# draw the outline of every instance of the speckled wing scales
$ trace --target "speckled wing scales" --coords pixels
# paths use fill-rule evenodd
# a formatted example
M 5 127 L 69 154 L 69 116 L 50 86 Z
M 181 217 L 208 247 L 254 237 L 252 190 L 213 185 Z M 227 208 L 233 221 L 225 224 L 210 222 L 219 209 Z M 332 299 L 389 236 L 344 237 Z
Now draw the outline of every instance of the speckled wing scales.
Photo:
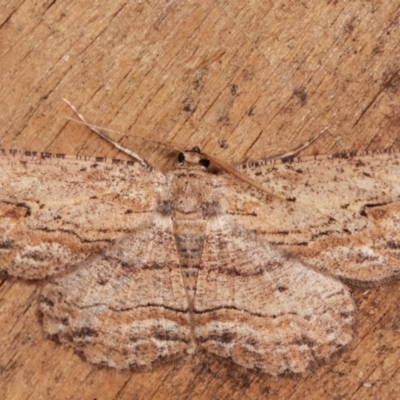
M 148 223 L 120 239 L 101 254 L 88 259 L 72 272 L 62 277 L 55 278 L 44 288 L 40 306 L 45 331 L 51 336 L 72 347 L 91 362 L 120 369 L 132 367 L 150 367 L 156 362 L 176 356 L 181 356 L 191 343 L 191 333 L 187 298 L 184 287 L 170 218 L 157 215 Z
M 160 194 L 167 186 L 165 176 L 136 162 L 121 162 L 99 158 L 92 160 L 81 160 L 70 157 L 16 152 L 4 153 L 0 154 L 0 168 L 2 172 L 0 179 L 0 271 L 26 279 L 50 278 L 41 295 L 40 309 L 44 328 L 49 335 L 72 347 L 92 362 L 119 368 L 134 366 L 148 367 L 165 358 L 182 355 L 190 343 L 191 338 L 187 299 L 181 275 L 171 219 L 157 212 L 160 202 Z
M 196 341 L 207 350 L 220 356 L 230 358 L 239 365 L 276 375 L 286 372 L 303 373 L 322 361 L 329 360 L 333 354 L 345 348 L 352 341 L 356 319 L 356 308 L 352 298 L 346 287 L 336 279 L 324 275 L 304 266 L 301 262 L 286 256 L 280 251 L 232 222 L 231 218 L 225 215 L 212 217 L 208 223 L 194 304 L 194 321 Z
M 400 273 L 400 153 L 377 154 L 343 155 L 339 157 L 313 157 L 285 162 L 280 161 L 251 163 L 240 166 L 240 170 L 262 184 L 265 189 L 285 200 L 280 202 L 276 197 L 255 202 L 256 194 L 245 201 L 240 199 L 246 211 L 252 203 L 252 214 L 237 210 L 232 212 L 235 221 L 245 226 L 267 241 L 281 247 L 313 268 L 335 275 L 350 283 L 362 286 L 377 285 L 399 277 Z M 235 199 L 229 199 L 226 204 L 233 203 Z
M 251 178 L 239 180 L 235 174 L 210 174 L 206 171 L 207 159 L 196 148 L 181 155 L 174 170 L 166 176 L 138 163 L 121 163 L 100 158 L 92 161 L 30 153 L 0 153 L 0 271 L 26 279 L 50 278 L 43 290 L 40 305 L 44 328 L 47 333 L 80 352 L 90 361 L 121 369 L 133 366 L 149 367 L 161 360 L 193 352 L 197 344 L 217 355 L 230 358 L 239 365 L 276 375 L 286 372 L 303 373 L 349 346 L 352 341 L 357 317 L 354 303 L 346 286 L 337 278 L 360 285 L 379 284 L 399 277 L 400 233 L 400 157 L 396 154 L 330 157 L 318 157 L 304 161 L 248 163 L 238 167 Z M 248 185 L 255 180 L 259 186 Z
M 45 153 L 34 153 L 6 152 L 2 151 L 0 157 L 0 272 L 27 279 L 40 279 L 65 270 L 75 265 L 93 253 L 104 248 L 117 238 L 129 232 L 152 214 L 157 207 L 160 192 L 165 184 L 165 178 L 162 174 L 143 167 L 138 163 L 120 163 L 116 160 L 107 160 L 100 158 L 92 160 L 85 160 Z

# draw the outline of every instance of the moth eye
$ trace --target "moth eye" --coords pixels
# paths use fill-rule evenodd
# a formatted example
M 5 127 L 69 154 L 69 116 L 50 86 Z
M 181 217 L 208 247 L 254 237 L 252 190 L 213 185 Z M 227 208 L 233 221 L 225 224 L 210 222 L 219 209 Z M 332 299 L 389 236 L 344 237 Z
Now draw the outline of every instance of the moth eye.
M 183 152 L 179 153 L 178 158 L 178 160 L 181 164 L 185 159 L 185 157 L 183 153 L 181 153 Z
M 206 159 L 200 159 L 199 162 L 200 165 L 206 168 L 208 168 L 210 164 L 210 160 Z

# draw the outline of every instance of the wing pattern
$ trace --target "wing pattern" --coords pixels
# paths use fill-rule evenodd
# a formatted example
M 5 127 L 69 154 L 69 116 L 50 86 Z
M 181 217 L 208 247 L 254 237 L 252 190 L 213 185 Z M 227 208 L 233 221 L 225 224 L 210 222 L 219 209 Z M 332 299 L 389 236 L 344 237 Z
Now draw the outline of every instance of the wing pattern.
M 84 261 L 73 271 L 61 277 L 53 278 L 44 288 L 40 304 L 44 328 L 49 335 L 79 351 L 91 362 L 107 365 L 119 369 L 131 367 L 147 367 L 167 357 L 180 356 L 192 344 L 188 304 L 181 274 L 173 233 L 171 219 L 156 216 L 151 222 L 118 240 L 103 252 Z
M 138 224 L 154 212 L 157 206 L 160 193 L 165 185 L 165 177 L 160 173 L 143 168 L 137 163 L 130 165 L 100 159 L 89 161 L 54 155 L 11 152 L 0 154 L 0 169 L 2 173 L 0 177 L 0 271 L 28 279 L 40 279 L 65 270 L 83 260 L 91 254 L 104 248 L 122 235 L 129 233 L 133 226 Z
M 228 216 L 218 216 L 209 221 L 205 242 L 194 307 L 194 322 L 196 337 L 200 344 L 208 350 L 220 356 L 232 358 L 235 362 L 248 368 L 256 369 L 275 375 L 290 371 L 296 373 L 303 372 L 329 359 L 333 354 L 346 348 L 352 342 L 357 316 L 356 307 L 347 288 L 336 279 L 322 274 L 304 266 L 300 261 L 285 255 L 278 249 L 259 239 L 240 226 L 233 224 Z
M 388 282 L 399 277 L 400 237 L 400 158 L 398 153 L 369 154 L 335 157 L 316 157 L 294 159 L 290 162 L 261 162 L 242 165 L 241 170 L 258 181 L 274 196 L 260 201 L 253 200 L 261 195 L 250 189 L 246 195 L 241 194 L 240 190 L 232 191 L 240 200 L 226 196 L 225 207 L 231 210 L 236 221 L 269 242 L 281 247 L 313 268 L 337 276 L 350 283 L 360 286 L 372 286 Z M 242 204 L 238 210 L 234 204 Z M 254 214 L 248 213 L 250 207 Z
M 398 154 L 381 154 L 334 158 L 248 163 L 238 168 L 264 187 L 265 192 L 241 182 L 230 174 L 209 175 L 203 154 L 195 149 L 180 155 L 178 168 L 166 175 L 137 164 L 99 159 L 93 161 L 28 153 L 0 153 L 0 272 L 26 279 L 48 279 L 40 299 L 40 308 L 44 329 L 49 335 L 74 348 L 90 361 L 121 369 L 136 366 L 149 367 L 160 360 L 193 352 L 197 346 L 244 366 L 274 375 L 286 372 L 303 373 L 348 347 L 353 340 L 357 316 L 355 304 L 343 281 L 363 286 L 380 284 L 399 278 L 400 220 L 400 160 Z

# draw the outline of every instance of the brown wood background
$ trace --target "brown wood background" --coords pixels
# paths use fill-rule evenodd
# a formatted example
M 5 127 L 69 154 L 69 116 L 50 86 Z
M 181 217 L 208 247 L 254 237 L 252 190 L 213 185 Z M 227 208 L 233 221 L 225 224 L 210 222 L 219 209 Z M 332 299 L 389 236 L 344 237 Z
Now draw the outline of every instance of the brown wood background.
M 198 146 L 233 164 L 294 148 L 326 127 L 329 131 L 305 153 L 331 153 L 344 150 L 400 147 L 400 7 L 398 1 L 383 0 L 271 1 L 211 0 L 73 1 L 0 0 L 0 147 L 92 155 L 115 156 L 118 152 L 85 128 L 67 120 L 73 114 L 61 99 L 65 96 L 94 123 L 125 132 L 171 143 L 182 149 Z M 97 368 L 84 362 L 70 350 L 45 339 L 35 313 L 40 284 L 8 279 L 0 282 L 0 399 L 98 399 L 400 399 L 400 305 L 400 284 L 366 290 L 354 289 L 353 293 L 360 310 L 360 327 L 353 349 L 306 378 L 274 378 L 236 367 L 228 362 L 200 355 L 144 372 L 117 371 Z M 167 170 L 171 163 L 171 152 L 129 136 L 115 137 L 156 165 Z

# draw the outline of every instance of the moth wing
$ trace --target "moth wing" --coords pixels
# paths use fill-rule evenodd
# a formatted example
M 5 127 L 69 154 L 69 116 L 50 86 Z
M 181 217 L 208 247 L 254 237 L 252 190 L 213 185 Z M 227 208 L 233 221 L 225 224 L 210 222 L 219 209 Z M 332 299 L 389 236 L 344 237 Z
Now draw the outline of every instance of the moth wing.
M 171 219 L 157 215 L 151 222 L 120 239 L 101 253 L 84 261 L 73 271 L 65 274 L 61 277 L 55 277 L 44 287 L 40 303 L 44 330 L 52 337 L 65 344 L 69 345 L 91 362 L 110 366 L 119 369 L 131 367 L 148 367 L 163 359 L 179 356 L 190 346 L 191 335 L 187 299 L 180 270 L 173 232 Z
M 271 196 L 263 195 L 251 188 L 244 192 L 238 189 L 225 195 L 225 203 L 223 207 L 229 210 L 236 222 L 248 228 L 267 241 L 280 247 L 314 268 L 339 277 L 350 283 L 362 286 L 374 285 L 387 282 L 400 276 L 400 184 L 400 156 L 394 154 L 376 154 L 359 156 L 323 157 L 306 158 L 287 162 L 283 161 L 250 163 L 240 166 L 240 170 L 259 182 Z
M 58 158 L 47 154 L 17 153 L 0 153 L 0 169 L 2 173 L 0 177 L 0 272 L 28 279 L 39 279 L 63 271 L 80 262 L 94 252 L 99 251 L 119 237 L 130 232 L 136 226 L 145 220 L 156 209 L 160 190 L 166 182 L 162 174 L 145 168 L 136 163 L 132 165 L 106 161 L 102 159 L 86 161 L 68 157 Z
M 238 364 L 248 368 L 261 370 L 274 376 L 285 372 L 304 373 L 315 365 L 330 359 L 332 355 L 346 348 L 352 341 L 357 317 L 355 304 L 347 288 L 337 279 L 324 275 L 304 266 L 300 261 L 286 256 L 279 250 L 232 222 L 229 216 L 221 215 L 210 218 L 206 233 L 202 259 L 199 272 L 193 310 L 194 326 L 196 341 L 207 350 L 220 356 L 229 358 Z

